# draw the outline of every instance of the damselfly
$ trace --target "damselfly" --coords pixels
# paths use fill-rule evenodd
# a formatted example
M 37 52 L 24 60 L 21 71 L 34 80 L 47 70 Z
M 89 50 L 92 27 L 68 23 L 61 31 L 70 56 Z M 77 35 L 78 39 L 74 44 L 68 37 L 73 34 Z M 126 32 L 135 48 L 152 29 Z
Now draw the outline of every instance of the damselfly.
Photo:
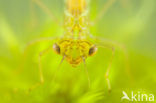
M 91 23 L 89 20 L 89 15 L 88 17 L 89 12 L 88 3 L 89 5 L 89 0 L 65 0 L 65 9 L 64 13 L 65 13 L 64 23 L 63 28 L 64 26 L 64 32 L 63 36 L 56 38 L 43 38 L 35 40 L 29 43 L 25 51 L 26 52 L 29 47 L 37 43 L 47 41 L 51 41 L 56 40 L 56 42 L 45 50 L 41 52 L 40 53 L 38 59 L 39 65 L 40 79 L 40 83 L 37 83 L 36 86 L 43 83 L 44 81 L 42 72 L 41 59 L 42 56 L 52 49 L 59 55 L 63 57 L 60 64 L 60 66 L 64 59 L 65 60 L 74 67 L 78 66 L 80 63 L 84 63 L 84 67 L 87 75 L 88 77 L 88 83 L 90 87 L 90 81 L 88 72 L 86 67 L 86 63 L 85 63 L 87 58 L 92 56 L 96 54 L 99 47 L 100 48 L 107 48 L 111 50 L 112 51 L 112 55 L 105 76 L 108 85 L 108 89 L 110 92 L 111 88 L 109 78 L 109 73 L 111 68 L 112 62 L 114 55 L 115 47 L 118 47 L 122 49 L 124 53 L 127 67 L 128 67 L 128 58 L 126 50 L 124 46 L 116 42 L 111 41 L 106 39 L 103 39 L 99 37 L 94 37 L 91 33 L 89 29 L 90 25 L 91 27 Z M 106 12 L 116 1 L 117 0 L 108 0 L 108 2 L 104 5 L 102 10 L 97 16 L 94 23 L 95 23 L 101 19 L 102 17 Z M 40 7 L 54 20 L 58 23 L 58 21 L 53 15 L 47 7 L 39 0 L 33 0 L 33 3 L 37 4 Z

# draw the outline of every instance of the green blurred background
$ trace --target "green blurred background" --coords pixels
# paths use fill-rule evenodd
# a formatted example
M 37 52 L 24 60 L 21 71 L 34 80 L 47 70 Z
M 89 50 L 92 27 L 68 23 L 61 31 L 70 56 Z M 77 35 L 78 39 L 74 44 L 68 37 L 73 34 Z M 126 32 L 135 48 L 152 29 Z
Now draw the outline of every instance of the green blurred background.
M 127 47 L 129 55 L 129 61 L 131 68 L 131 77 L 126 74 L 123 52 L 118 47 L 116 50 L 110 75 L 110 79 L 112 88 L 112 92 L 108 93 L 106 82 L 104 75 L 110 59 L 111 53 L 109 50 L 100 48 L 96 55 L 87 59 L 86 61 L 91 81 L 91 88 L 88 88 L 88 82 L 84 71 L 83 64 L 82 64 L 76 68 L 72 68 L 66 61 L 61 65 L 61 69 L 57 74 L 55 82 L 51 84 L 51 80 L 60 62 L 62 57 L 54 53 L 53 51 L 43 57 L 42 60 L 45 83 L 28 93 L 29 88 L 36 83 L 39 82 L 38 67 L 37 61 L 38 61 L 38 53 L 54 43 L 53 42 L 47 43 L 40 43 L 30 48 L 27 55 L 21 72 L 20 73 L 19 66 L 23 58 L 22 54 L 27 43 L 32 40 L 43 37 L 53 37 L 63 35 L 63 28 L 59 26 L 40 8 L 35 3 L 32 9 L 30 0 L 0 0 L 0 103 L 118 103 L 121 101 L 122 91 L 126 91 L 127 93 L 131 93 L 131 91 L 140 91 L 156 95 L 156 29 L 156 0 L 117 0 L 98 23 L 91 27 L 91 33 L 94 35 L 120 42 Z M 59 20 L 63 23 L 64 11 L 64 0 L 42 0 L 44 3 Z M 94 20 L 96 16 L 106 2 L 108 0 L 92 0 L 90 3 L 90 16 L 91 20 Z

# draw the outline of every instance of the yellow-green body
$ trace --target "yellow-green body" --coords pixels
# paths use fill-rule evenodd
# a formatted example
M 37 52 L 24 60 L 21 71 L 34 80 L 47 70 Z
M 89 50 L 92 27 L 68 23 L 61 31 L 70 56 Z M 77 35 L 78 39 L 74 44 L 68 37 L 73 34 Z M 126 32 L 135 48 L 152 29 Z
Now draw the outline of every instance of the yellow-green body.
M 66 7 L 65 14 L 64 27 L 65 31 L 63 37 L 56 42 L 53 48 L 54 48 L 54 52 L 55 51 L 59 54 L 65 57 L 66 60 L 74 67 L 75 67 L 79 64 L 89 56 L 94 55 L 97 49 L 93 43 L 87 39 L 90 34 L 88 27 L 89 25 L 88 16 L 87 1 L 85 0 L 66 0 Z

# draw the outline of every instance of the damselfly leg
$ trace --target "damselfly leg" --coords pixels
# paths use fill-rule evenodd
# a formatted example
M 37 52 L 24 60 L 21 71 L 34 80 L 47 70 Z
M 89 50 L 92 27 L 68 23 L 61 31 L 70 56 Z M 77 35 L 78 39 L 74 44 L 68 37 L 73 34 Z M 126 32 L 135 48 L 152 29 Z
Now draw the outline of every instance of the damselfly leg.
M 123 7 L 129 9 L 129 2 L 130 4 L 129 0 L 119 0 L 121 1 L 117 0 L 107 0 L 107 1 L 103 6 L 101 10 L 97 15 L 94 21 L 93 20 L 93 24 L 95 24 L 100 20 L 103 18 L 103 17 L 114 4 L 118 1 L 120 2 Z
M 107 1 L 103 6 L 102 10 L 98 13 L 93 23 L 96 24 L 99 20 L 103 19 L 102 18 L 105 14 L 105 12 L 106 14 L 109 9 L 110 7 L 111 9 L 111 6 L 117 1 L 115 0 L 107 0 Z
M 129 59 L 127 50 L 125 46 L 124 45 L 117 42 L 112 41 L 107 39 L 98 38 L 97 40 L 96 38 L 97 44 L 100 48 L 101 47 L 107 48 L 111 50 L 112 50 L 112 55 L 110 60 L 109 65 L 107 69 L 105 77 L 106 77 L 107 82 L 108 86 L 108 89 L 110 92 L 111 88 L 109 78 L 109 71 L 110 73 L 113 57 L 114 59 L 115 48 L 119 48 L 123 53 L 124 57 L 125 69 L 125 71 L 130 79 L 130 80 L 133 85 L 133 77 L 131 73 L 129 62 Z
M 40 53 L 38 57 L 38 66 L 39 72 L 40 82 L 39 82 L 32 86 L 29 90 L 32 90 L 44 83 L 44 80 L 42 68 L 41 58 L 45 55 L 50 51 L 52 50 L 52 46 L 49 47 L 41 52 Z
M 51 18 L 51 20 L 53 20 L 55 23 L 59 25 L 60 24 L 58 20 L 51 11 L 41 0 L 32 0 L 32 3 L 34 3 L 37 5 Z M 35 8 L 32 6 L 32 7 Z M 33 4 L 32 4 L 33 5 Z M 34 11 L 34 10 L 33 11 Z
M 105 76 L 108 88 L 109 93 L 111 90 L 111 84 L 109 78 L 109 74 L 111 69 L 112 63 L 114 56 L 115 52 L 115 48 L 113 46 L 101 45 L 102 48 L 107 48 L 111 50 L 112 52 L 111 58 L 108 65 Z

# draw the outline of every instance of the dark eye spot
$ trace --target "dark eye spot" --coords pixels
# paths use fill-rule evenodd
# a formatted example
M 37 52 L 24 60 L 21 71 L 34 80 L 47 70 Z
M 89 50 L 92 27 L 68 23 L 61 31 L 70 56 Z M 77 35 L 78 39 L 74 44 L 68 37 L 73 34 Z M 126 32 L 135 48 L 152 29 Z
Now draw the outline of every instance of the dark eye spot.
M 60 54 L 60 47 L 55 43 L 53 46 L 53 50 L 58 54 Z
M 97 47 L 95 46 L 94 46 L 90 48 L 89 51 L 89 56 L 90 56 L 94 55 L 97 51 Z

